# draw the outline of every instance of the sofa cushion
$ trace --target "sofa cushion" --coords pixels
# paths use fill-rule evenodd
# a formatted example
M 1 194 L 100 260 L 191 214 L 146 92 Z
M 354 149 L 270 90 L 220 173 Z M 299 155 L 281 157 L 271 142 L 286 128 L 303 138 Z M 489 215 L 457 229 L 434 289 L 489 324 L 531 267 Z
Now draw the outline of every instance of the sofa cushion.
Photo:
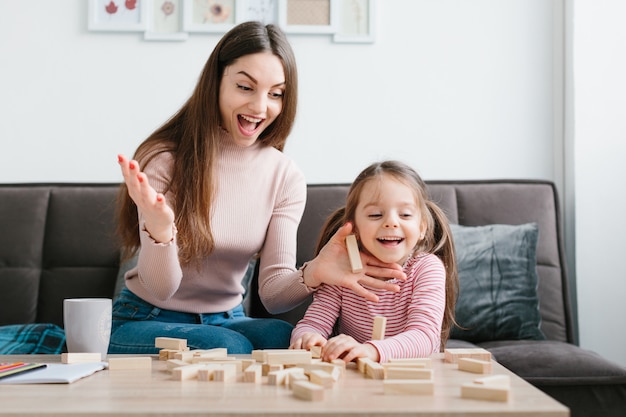
M 513 341 L 494 341 L 477 344 L 490 351 L 496 361 L 570 408 L 572 417 L 596 415 L 606 417 L 623 416 L 626 399 L 626 369 L 601 357 L 596 353 L 568 343 L 553 341 L 517 340 Z M 585 410 L 595 410 L 591 413 L 585 412 Z
M 545 339 L 540 329 L 540 317 L 537 294 L 536 252 L 538 233 L 537 223 L 531 223 L 520 225 L 494 225 L 470 227 L 452 224 L 451 229 L 454 237 L 460 285 L 459 297 L 456 306 L 456 320 L 460 327 L 453 327 L 450 337 L 474 342 L 515 339 Z
M 65 343 L 65 334 L 63 329 L 56 325 L 52 324 L 40 324 L 35 324 L 13 325 L 0 326 L 0 354 L 58 354 L 62 353 Z

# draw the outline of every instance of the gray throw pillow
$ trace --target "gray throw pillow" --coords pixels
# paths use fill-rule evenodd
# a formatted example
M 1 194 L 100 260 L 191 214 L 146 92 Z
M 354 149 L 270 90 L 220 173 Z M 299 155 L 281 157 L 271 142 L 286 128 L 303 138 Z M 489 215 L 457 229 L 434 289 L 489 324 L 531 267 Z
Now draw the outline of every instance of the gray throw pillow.
M 455 318 L 461 328 L 452 327 L 451 338 L 464 340 L 475 343 L 497 340 L 546 339 L 539 327 L 541 321 L 537 293 L 538 278 L 536 270 L 536 251 L 538 236 L 538 226 L 534 223 L 519 225 L 492 225 L 471 227 L 450 224 L 455 244 L 460 286 Z

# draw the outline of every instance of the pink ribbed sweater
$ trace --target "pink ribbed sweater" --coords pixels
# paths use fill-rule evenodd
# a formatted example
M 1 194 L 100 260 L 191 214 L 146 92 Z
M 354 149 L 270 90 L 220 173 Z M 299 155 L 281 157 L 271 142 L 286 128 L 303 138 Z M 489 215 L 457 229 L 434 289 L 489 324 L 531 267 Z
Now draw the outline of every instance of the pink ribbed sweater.
M 259 281 L 260 295 L 268 310 L 276 312 L 288 310 L 301 302 L 311 291 L 302 281 L 296 269 L 296 234 L 306 201 L 306 182 L 302 173 L 287 156 L 275 149 L 256 143 L 249 147 L 238 147 L 225 132 L 217 167 L 217 194 L 211 226 L 215 241 L 215 251 L 203 259 L 199 269 L 195 266 L 181 267 L 177 254 L 176 237 L 168 244 L 156 243 L 145 230 L 140 212 L 140 232 L 141 246 L 137 267 L 126 273 L 126 284 L 129 290 L 157 307 L 177 311 L 197 313 L 210 313 L 230 310 L 241 303 L 244 289 L 241 282 L 252 256 L 260 252 L 261 260 Z M 143 169 L 153 187 L 162 193 L 169 182 L 173 161 L 172 154 L 161 154 Z M 175 196 L 165 193 L 166 199 L 173 202 Z
M 426 357 L 440 350 L 441 329 L 445 305 L 445 269 L 442 262 L 436 255 L 424 254 L 409 259 L 403 268 L 407 276 L 407 281 L 397 281 L 401 291 L 397 293 L 368 288 L 379 296 L 379 302 L 370 302 L 348 289 L 336 286 L 322 285 L 314 295 L 314 299 L 303 318 L 298 323 L 291 336 L 292 343 L 306 332 L 318 333 L 327 338 L 331 335 L 335 322 L 338 321 L 340 333 L 352 336 L 359 344 L 368 342 L 376 347 L 380 355 L 380 362 L 385 362 L 392 358 Z M 371 340 L 374 317 L 378 315 L 387 317 L 385 340 Z

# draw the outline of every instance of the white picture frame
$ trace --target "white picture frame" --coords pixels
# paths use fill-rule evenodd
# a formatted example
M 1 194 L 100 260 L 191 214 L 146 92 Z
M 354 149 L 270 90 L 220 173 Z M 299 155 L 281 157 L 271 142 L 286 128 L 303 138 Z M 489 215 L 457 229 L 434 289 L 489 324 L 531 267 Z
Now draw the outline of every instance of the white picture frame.
M 183 31 L 188 32 L 215 33 L 224 33 L 234 27 L 237 22 L 237 9 L 235 0 L 184 0 L 183 9 Z
M 188 37 L 188 33 L 182 31 L 183 21 L 182 23 L 183 13 L 183 0 L 143 0 L 146 2 L 147 16 L 147 28 L 144 34 L 144 39 L 151 41 L 185 41 Z
M 265 24 L 279 24 L 279 0 L 236 0 L 237 16 L 237 23 L 241 23 L 247 21 L 259 21 Z
M 335 34 L 338 24 L 338 0 L 279 0 L 279 24 L 285 33 L 292 34 Z M 302 9 L 300 11 L 295 8 Z
M 333 35 L 333 41 L 337 43 L 371 43 L 375 42 L 376 17 L 375 8 L 376 0 L 340 0 L 340 4 L 339 9 L 340 19 L 337 32 Z
M 122 0 L 89 0 L 88 7 L 88 30 L 93 31 L 141 32 L 146 30 L 146 7 L 145 0 L 132 0 L 128 1 Z

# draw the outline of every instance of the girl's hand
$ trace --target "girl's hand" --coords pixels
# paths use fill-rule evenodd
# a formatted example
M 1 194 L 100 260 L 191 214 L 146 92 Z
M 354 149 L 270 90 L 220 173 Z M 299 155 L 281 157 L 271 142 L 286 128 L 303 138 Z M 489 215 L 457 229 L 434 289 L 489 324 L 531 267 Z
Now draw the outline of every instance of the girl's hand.
M 380 358 L 378 351 L 373 345 L 367 343 L 361 344 L 359 343 L 353 338 L 344 334 L 341 334 L 328 340 L 322 351 L 321 360 L 329 362 L 338 358 L 342 359 L 347 363 L 362 357 L 371 359 L 374 361 L 378 362 Z
M 129 195 L 135 203 L 145 219 L 145 227 L 148 232 L 155 241 L 162 243 L 170 242 L 173 237 L 174 212 L 167 203 L 163 194 L 159 193 L 149 184 L 147 176 L 140 169 L 138 162 L 134 160 L 129 160 L 120 154 L 118 159 Z
M 304 349 L 309 350 L 313 346 L 324 346 L 327 342 L 325 338 L 317 333 L 311 332 L 307 332 L 302 335 L 302 337 L 294 341 L 289 347 L 289 349 Z
M 395 292 L 399 292 L 399 286 L 386 280 L 396 279 L 405 280 L 406 276 L 400 265 L 396 264 L 383 263 L 372 256 L 360 253 L 364 268 L 362 272 L 353 273 L 349 262 L 345 239 L 352 231 L 352 223 L 347 223 L 339 229 L 322 249 L 316 258 L 308 263 L 304 273 L 304 283 L 310 287 L 317 287 L 323 283 L 332 285 L 336 285 L 351 289 L 356 293 L 371 301 L 377 302 L 378 298 L 375 294 L 363 287 L 363 284 L 373 288 L 381 289 Z

